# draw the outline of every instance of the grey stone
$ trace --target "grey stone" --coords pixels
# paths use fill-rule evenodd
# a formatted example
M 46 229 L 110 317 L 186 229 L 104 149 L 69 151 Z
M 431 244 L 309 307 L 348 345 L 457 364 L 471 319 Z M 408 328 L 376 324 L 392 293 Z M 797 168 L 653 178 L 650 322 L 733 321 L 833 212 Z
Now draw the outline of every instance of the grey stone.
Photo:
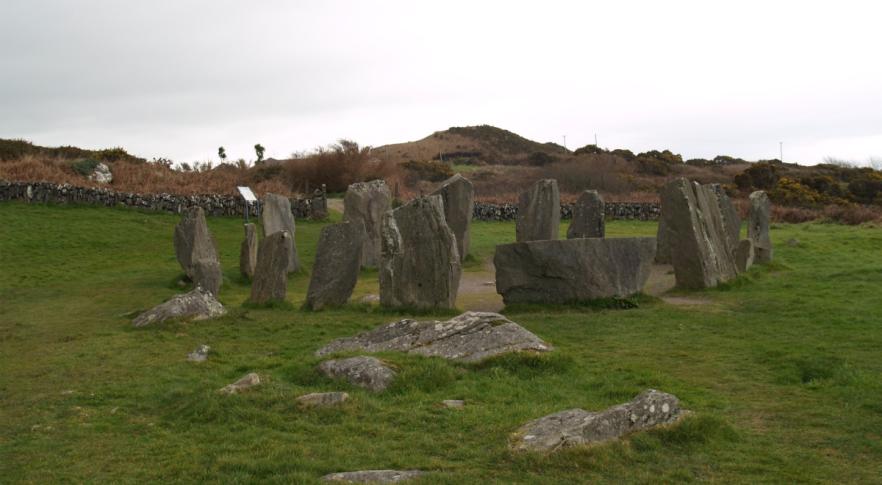
M 668 223 L 665 214 L 674 215 L 672 210 L 665 211 L 664 204 L 665 204 L 664 199 L 662 196 L 661 209 L 661 215 L 659 218 L 657 232 L 657 249 L 655 259 L 656 264 L 672 264 L 671 252 L 672 253 L 670 237 L 667 228 Z
M 366 356 L 358 356 L 349 358 L 324 361 L 318 367 L 318 371 L 325 376 L 334 379 L 344 379 L 353 385 L 364 388 L 373 392 L 380 392 L 386 389 L 392 382 L 397 374 L 377 358 Z
M 199 207 L 190 207 L 184 211 L 181 221 L 175 228 L 174 235 L 174 246 L 177 259 L 188 278 L 193 281 L 196 286 L 200 286 L 216 295 L 223 279 L 217 254 L 216 244 L 208 228 L 203 210 Z
M 560 199 L 557 181 L 552 179 L 544 179 L 538 181 L 527 191 L 521 194 L 518 203 L 518 212 L 516 226 L 516 241 L 521 242 L 543 240 L 553 240 L 558 239 L 560 222 Z
M 108 184 L 113 181 L 113 177 L 109 167 L 103 163 L 98 163 L 92 173 L 89 177 L 90 180 L 100 183 L 104 184 Z
M 753 243 L 750 239 L 740 240 L 737 247 L 735 260 L 736 262 L 736 268 L 739 273 L 743 273 L 749 270 L 753 264 L 755 256 Z
M 405 205 L 386 213 L 382 227 L 382 257 L 379 275 L 381 305 L 388 307 L 423 309 L 454 308 L 461 274 L 460 260 L 455 237 L 445 221 L 441 196 L 419 197 Z
M 446 222 L 456 237 L 458 251 L 460 256 L 460 260 L 464 260 L 469 251 L 470 241 L 470 226 L 474 210 L 474 189 L 472 183 L 460 174 L 457 174 L 443 182 L 432 194 L 442 197 Z
M 605 237 L 605 219 L 604 200 L 596 190 L 584 190 L 574 205 L 572 220 L 567 232 L 567 239 L 580 238 L 601 238 Z
M 454 409 L 460 409 L 464 408 L 465 404 L 464 400 L 443 400 L 442 405 L 447 408 Z
M 368 304 L 379 303 L 380 301 L 380 296 L 376 294 L 367 294 L 360 298 L 359 302 L 363 304 Z
M 212 293 L 199 287 L 185 294 L 177 295 L 169 300 L 141 314 L 133 320 L 132 324 L 136 327 L 141 327 L 155 323 L 159 323 L 174 318 L 197 320 L 201 320 L 219 317 L 225 315 L 226 311 L 222 304 L 218 301 Z
M 306 300 L 306 306 L 314 310 L 319 310 L 327 306 L 339 306 L 345 304 L 349 299 L 356 284 L 360 269 L 360 256 L 366 234 L 361 221 L 349 221 L 323 227 L 321 231 Z
M 343 220 L 353 222 L 360 221 L 364 226 L 366 234 L 361 255 L 361 267 L 376 268 L 380 262 L 381 248 L 381 226 L 385 213 L 391 208 L 392 198 L 389 189 L 383 180 L 373 180 L 375 181 L 355 183 L 349 186 L 344 197 L 344 209 Z
M 345 402 L 349 399 L 349 394 L 345 392 L 327 392 L 323 393 L 312 393 L 300 396 L 295 399 L 298 405 L 305 407 L 327 407 L 339 405 Z
M 240 247 L 240 273 L 245 277 L 249 279 L 253 278 L 257 262 L 258 248 L 258 238 L 255 223 L 244 224 L 244 238 Z
M 310 218 L 313 220 L 325 220 L 328 216 L 328 209 L 325 185 L 323 184 L 321 188 L 315 190 L 311 199 L 310 200 Z
M 239 393 L 260 385 L 261 381 L 259 375 L 255 373 L 249 373 L 235 382 L 226 386 L 218 391 L 219 393 L 232 395 Z
M 290 200 L 286 197 L 277 194 L 267 193 L 264 198 L 262 210 L 260 217 L 261 223 L 263 228 L 264 236 L 269 236 L 283 231 L 288 233 L 290 237 L 288 244 L 289 255 L 287 265 L 287 269 L 288 273 L 300 271 L 300 263 L 296 247 L 295 238 L 296 233 L 295 220 L 291 208 Z
M 685 413 L 680 409 L 679 400 L 673 395 L 650 389 L 641 393 L 631 401 L 600 412 L 591 412 L 581 409 L 571 409 L 543 417 L 525 424 L 514 434 L 511 445 L 514 450 L 548 452 L 574 446 L 601 443 L 616 439 L 630 433 L 676 422 Z
M 287 231 L 273 233 L 267 237 L 259 244 L 258 258 L 252 285 L 250 302 L 260 304 L 275 301 L 285 301 L 287 287 L 291 237 Z
M 404 471 L 398 470 L 367 470 L 363 471 L 343 472 L 329 474 L 322 477 L 323 481 L 334 481 L 348 483 L 393 483 L 402 482 L 416 478 L 424 474 L 424 472 L 417 470 L 408 470 Z
M 656 238 L 620 238 L 602 239 L 598 238 L 521 242 L 496 246 L 494 265 L 496 269 L 496 288 L 506 304 L 521 303 L 568 303 L 603 298 L 628 296 L 641 292 L 648 278 L 656 248 Z
M 748 238 L 753 241 L 755 250 L 755 262 L 762 264 L 768 263 L 772 261 L 773 253 L 773 249 L 769 231 L 771 205 L 770 200 L 765 191 L 757 191 L 750 194 L 749 200 L 750 204 L 749 213 L 748 234 Z
M 740 240 L 741 220 L 734 205 L 720 184 L 709 184 L 705 186 L 708 186 L 716 197 L 723 224 L 723 233 L 725 237 L 726 246 L 730 252 L 736 251 Z
M 353 337 L 337 339 L 316 352 L 319 357 L 337 352 L 355 351 L 374 352 L 395 350 L 421 355 L 471 362 L 506 353 L 523 351 L 542 352 L 552 350 L 552 346 L 519 325 L 496 313 L 484 312 L 466 312 L 447 321 L 418 321 L 406 319 L 391 323 Z
M 198 347 L 192 352 L 187 355 L 187 360 L 193 362 L 202 362 L 206 361 L 210 352 L 210 346 L 202 344 Z

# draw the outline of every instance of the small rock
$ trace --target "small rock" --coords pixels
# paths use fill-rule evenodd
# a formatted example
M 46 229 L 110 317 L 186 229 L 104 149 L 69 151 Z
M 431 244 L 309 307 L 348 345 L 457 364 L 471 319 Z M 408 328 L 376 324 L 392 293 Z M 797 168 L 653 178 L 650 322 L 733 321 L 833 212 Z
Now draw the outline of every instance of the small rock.
M 448 408 L 460 409 L 463 408 L 465 403 L 464 400 L 444 400 L 443 402 L 442 400 L 442 405 Z
M 307 407 L 328 407 L 342 404 L 350 398 L 347 392 L 327 392 L 325 393 L 311 393 L 296 398 L 295 401 L 302 406 Z
M 237 381 L 222 388 L 218 392 L 225 394 L 230 394 L 230 395 L 238 393 L 259 385 L 261 382 L 258 374 L 254 373 L 250 373 Z
M 203 362 L 207 360 L 208 355 L 210 351 L 210 347 L 207 345 L 201 345 L 192 352 L 187 355 L 187 360 L 193 362 Z
M 318 366 L 319 372 L 327 377 L 334 379 L 345 379 L 352 384 L 369 390 L 373 392 L 380 392 L 386 389 L 394 380 L 396 373 L 377 358 L 366 356 L 358 356 L 350 358 L 331 360 L 323 362 Z
M 393 470 L 366 470 L 360 471 L 334 473 L 323 476 L 321 480 L 328 481 L 334 481 L 348 483 L 392 483 L 401 482 L 415 478 L 425 473 L 418 470 L 409 470 L 405 471 Z

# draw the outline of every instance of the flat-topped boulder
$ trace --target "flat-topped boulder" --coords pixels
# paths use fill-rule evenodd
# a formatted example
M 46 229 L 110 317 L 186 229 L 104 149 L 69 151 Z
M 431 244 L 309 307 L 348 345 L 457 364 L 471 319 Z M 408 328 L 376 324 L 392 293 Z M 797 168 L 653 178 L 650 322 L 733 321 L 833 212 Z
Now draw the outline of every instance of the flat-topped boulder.
M 474 209 L 474 189 L 472 183 L 460 174 L 456 174 L 447 180 L 431 194 L 441 196 L 443 203 L 445 219 L 457 240 L 457 247 L 461 260 L 465 259 L 469 251 L 470 239 L 470 226 Z
M 446 321 L 421 321 L 405 319 L 385 325 L 353 337 L 343 338 L 334 341 L 317 351 L 315 355 L 322 356 L 337 352 L 360 351 L 366 352 L 399 351 L 428 356 L 434 356 L 461 361 L 471 362 L 506 353 L 524 351 L 541 352 L 550 351 L 552 347 L 534 334 L 500 314 L 487 312 L 467 312 Z
M 537 181 L 529 190 L 522 193 L 519 198 L 516 225 L 516 240 L 520 242 L 542 240 L 551 240 L 558 239 L 560 222 L 560 196 L 557 181 L 553 179 L 545 179 Z
M 379 274 L 380 297 L 381 305 L 388 307 L 423 309 L 441 309 L 454 308 L 461 274 L 460 258 L 456 245 L 456 239 L 445 220 L 441 196 L 429 196 L 415 199 L 407 204 L 385 214 L 382 229 L 382 257 Z
M 514 433 L 510 447 L 517 451 L 531 451 L 546 452 L 574 446 L 597 444 L 620 438 L 630 433 L 676 422 L 685 413 L 680 409 L 679 400 L 673 395 L 650 389 L 643 392 L 627 403 L 621 404 L 599 412 L 592 412 L 581 409 L 572 409 L 549 415 L 527 423 Z
M 181 221 L 176 225 L 174 233 L 174 246 L 177 259 L 187 277 L 197 286 L 217 295 L 222 282 L 222 273 L 217 253 L 216 244 L 208 228 L 203 209 L 195 206 L 184 210 Z
M 330 360 L 322 362 L 317 369 L 322 375 L 334 379 L 343 379 L 353 385 L 364 388 L 373 392 L 380 392 L 386 389 L 393 381 L 396 376 L 396 372 L 377 358 L 368 356 L 358 356 L 349 358 Z
M 651 238 L 620 238 L 604 239 L 596 238 L 522 242 L 500 245 L 496 247 L 494 262 L 496 270 L 496 288 L 506 304 L 521 303 L 569 303 L 603 298 L 628 296 L 641 292 L 648 278 L 656 248 L 656 239 Z
M 281 232 L 286 232 L 289 234 L 288 247 L 289 256 L 287 269 L 288 273 L 300 271 L 300 263 L 295 241 L 296 230 L 295 221 L 291 207 L 290 201 L 287 197 L 271 193 L 267 193 L 264 198 L 260 219 L 265 237 Z
M 361 222 L 366 232 L 366 237 L 363 241 L 363 246 L 361 252 L 361 267 L 374 268 L 379 264 L 381 252 L 381 226 L 385 213 L 391 209 L 392 201 L 391 192 L 383 180 L 375 180 L 368 182 L 360 182 L 349 185 L 343 200 L 344 206 L 343 221 Z
M 567 239 L 582 238 L 601 238 L 605 237 L 605 207 L 604 200 L 596 190 L 584 190 L 577 200 L 573 208 L 573 213 L 572 220 L 567 232 Z
M 773 252 L 772 244 L 769 231 L 771 206 L 770 200 L 765 191 L 757 191 L 750 194 L 749 199 L 750 203 L 748 225 L 748 238 L 753 242 L 755 253 L 755 262 L 762 264 L 772 262 Z
M 140 327 L 163 322 L 170 319 L 202 320 L 219 317 L 226 314 L 226 310 L 211 292 L 198 287 L 185 294 L 177 295 L 169 300 L 149 310 L 142 313 L 132 321 L 133 326 Z
M 287 231 L 273 233 L 263 239 L 259 246 L 257 263 L 252 284 L 250 302 L 260 304 L 276 301 L 285 301 L 287 289 L 291 237 Z
M 348 301 L 356 284 L 360 269 L 361 252 L 366 235 L 362 222 L 357 220 L 325 226 L 321 231 L 307 295 L 306 306 L 311 309 L 318 310 L 330 306 L 340 306 Z

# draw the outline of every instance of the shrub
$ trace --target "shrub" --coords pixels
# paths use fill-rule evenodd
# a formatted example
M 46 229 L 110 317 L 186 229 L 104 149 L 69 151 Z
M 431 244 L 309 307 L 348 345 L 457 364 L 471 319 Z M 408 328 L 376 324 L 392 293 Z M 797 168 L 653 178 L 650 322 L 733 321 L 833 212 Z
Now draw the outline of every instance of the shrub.
M 430 161 L 418 161 L 412 160 L 401 164 L 402 167 L 409 172 L 418 180 L 437 182 L 442 181 L 454 175 L 452 168 L 445 163 Z
M 557 161 L 557 158 L 542 152 L 534 152 L 528 156 L 528 163 L 533 166 L 545 166 Z
M 577 149 L 572 154 L 577 155 L 600 154 L 606 151 L 593 144 L 589 144 Z
M 778 167 L 768 162 L 757 162 L 744 170 L 741 174 L 736 175 L 734 179 L 737 186 L 743 190 L 754 190 L 759 189 L 768 190 L 774 188 L 781 177 L 780 176 Z
M 769 196 L 772 201 L 778 204 L 802 206 L 815 206 L 824 201 L 824 197 L 815 190 L 796 181 L 786 177 L 782 177 L 778 182 L 774 189 L 769 192 Z
M 100 162 L 96 160 L 92 159 L 82 159 L 76 161 L 71 164 L 71 168 L 80 175 L 85 177 L 89 177 L 94 171 L 97 166 Z
M 879 196 L 882 195 L 882 176 L 878 172 L 874 172 L 849 182 L 848 189 L 854 200 L 863 203 L 870 203 L 879 202 Z

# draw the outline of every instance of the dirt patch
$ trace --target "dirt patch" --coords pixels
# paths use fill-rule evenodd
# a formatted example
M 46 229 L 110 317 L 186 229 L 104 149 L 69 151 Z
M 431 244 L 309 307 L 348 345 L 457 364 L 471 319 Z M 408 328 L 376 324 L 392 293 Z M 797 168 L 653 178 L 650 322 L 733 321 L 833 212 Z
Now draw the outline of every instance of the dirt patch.
M 490 263 L 480 271 L 464 271 L 461 276 L 457 302 L 457 307 L 467 310 L 499 312 L 505 307 L 501 296 L 496 292 L 495 281 L 495 270 Z

